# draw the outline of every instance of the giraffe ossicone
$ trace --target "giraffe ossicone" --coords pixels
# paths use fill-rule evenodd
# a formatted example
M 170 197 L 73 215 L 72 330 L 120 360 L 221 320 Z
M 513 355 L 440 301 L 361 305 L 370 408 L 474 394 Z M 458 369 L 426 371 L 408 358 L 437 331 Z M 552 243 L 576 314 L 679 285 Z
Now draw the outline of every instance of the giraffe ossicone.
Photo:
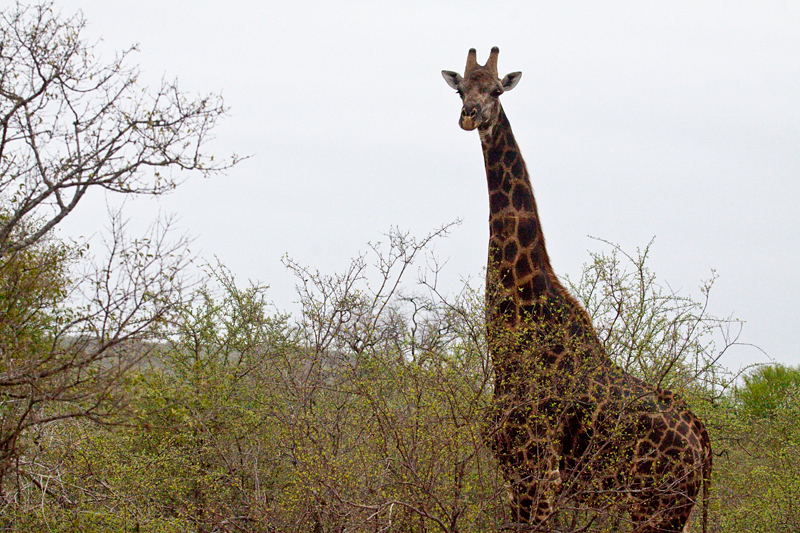
M 685 402 L 671 392 L 650 385 L 623 371 L 608 357 L 585 309 L 564 287 L 550 266 L 528 171 L 498 97 L 516 86 L 522 74 L 517 71 L 500 78 L 497 69 L 498 47 L 494 47 L 485 65 L 478 65 L 475 48 L 469 51 L 464 74 L 442 70 L 445 81 L 457 91 L 463 102 L 459 124 L 464 130 L 479 130 L 486 171 L 490 208 L 490 235 L 486 285 L 487 339 L 495 373 L 493 405 L 486 436 L 499 462 L 511 494 L 512 521 L 522 529 L 545 529 L 564 501 L 577 502 L 585 509 L 606 512 L 611 508 L 627 510 L 635 533 L 678 533 L 685 529 L 702 484 L 703 488 L 703 532 L 706 528 L 708 489 L 712 463 L 710 439 L 701 421 L 689 410 Z

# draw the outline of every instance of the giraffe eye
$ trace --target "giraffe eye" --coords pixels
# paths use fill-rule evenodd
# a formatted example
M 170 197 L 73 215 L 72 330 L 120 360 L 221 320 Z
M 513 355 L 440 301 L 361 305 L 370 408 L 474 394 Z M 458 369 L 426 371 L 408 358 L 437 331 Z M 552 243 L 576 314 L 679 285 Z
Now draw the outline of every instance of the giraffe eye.
M 492 90 L 490 94 L 493 98 L 497 98 L 503 93 L 502 89 L 496 88 Z

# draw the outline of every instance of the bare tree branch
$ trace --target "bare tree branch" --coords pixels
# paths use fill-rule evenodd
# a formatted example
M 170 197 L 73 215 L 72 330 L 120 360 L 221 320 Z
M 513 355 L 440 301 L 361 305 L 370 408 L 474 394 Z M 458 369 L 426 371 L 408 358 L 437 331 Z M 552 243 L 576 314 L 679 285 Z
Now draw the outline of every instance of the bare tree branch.
M 0 213 L 0 257 L 29 246 L 41 239 L 77 206 L 89 189 L 99 188 L 127 194 L 162 194 L 175 188 L 185 178 L 185 172 L 196 171 L 206 176 L 220 172 L 240 160 L 235 154 L 226 162 L 217 162 L 204 151 L 216 122 L 225 112 L 221 98 L 215 95 L 193 98 L 179 90 L 176 83 L 163 82 L 154 93 L 138 86 L 136 69 L 127 66 L 128 58 L 135 48 L 123 52 L 107 65 L 94 59 L 93 47 L 85 44 L 80 35 L 85 23 L 80 15 L 64 19 L 54 12 L 53 2 L 47 1 L 31 8 L 18 4 L 0 13 L 0 71 L 0 188 L 3 204 Z

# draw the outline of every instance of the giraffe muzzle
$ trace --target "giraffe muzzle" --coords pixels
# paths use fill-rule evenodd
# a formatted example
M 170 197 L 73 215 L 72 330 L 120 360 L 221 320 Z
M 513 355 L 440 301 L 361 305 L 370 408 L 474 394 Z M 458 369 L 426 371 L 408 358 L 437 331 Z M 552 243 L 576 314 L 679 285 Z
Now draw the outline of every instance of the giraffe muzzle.
M 459 125 L 465 130 L 474 130 L 478 126 L 479 122 L 479 111 L 478 107 L 473 107 L 468 110 L 465 106 L 462 110 L 461 115 L 459 121 Z

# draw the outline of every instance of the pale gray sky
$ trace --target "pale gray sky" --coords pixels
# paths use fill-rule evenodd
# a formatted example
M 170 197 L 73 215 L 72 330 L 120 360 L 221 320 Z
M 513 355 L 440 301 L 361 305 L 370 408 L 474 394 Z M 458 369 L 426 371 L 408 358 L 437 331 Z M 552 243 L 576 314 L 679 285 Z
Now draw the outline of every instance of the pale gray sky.
M 215 153 L 254 155 L 223 177 L 191 180 L 161 200 L 140 199 L 125 206 L 131 216 L 145 220 L 158 210 L 178 214 L 181 229 L 196 236 L 195 247 L 206 259 L 216 256 L 240 278 L 267 282 L 277 307 L 292 308 L 294 281 L 279 261 L 285 253 L 328 274 L 344 269 L 351 258 L 394 225 L 421 235 L 458 217 L 464 221 L 436 250 L 446 260 L 445 281 L 456 291 L 461 277 L 479 277 L 486 260 L 488 203 L 478 134 L 458 129 L 459 99 L 439 75 L 442 69 L 462 71 L 469 47 L 476 47 L 482 63 L 493 45 L 500 46 L 499 71 L 523 71 L 522 82 L 502 99 L 530 171 L 555 271 L 576 277 L 590 250 L 602 250 L 587 234 L 617 242 L 630 251 L 656 237 L 651 264 L 662 281 L 698 298 L 698 285 L 714 268 L 719 275 L 710 310 L 747 321 L 742 340 L 759 345 L 773 360 L 800 364 L 800 276 L 800 213 L 800 3 L 779 1 L 593 2 L 429 2 L 272 2 L 60 0 L 64 15 L 81 9 L 89 23 L 85 37 L 99 40 L 98 51 L 110 59 L 115 51 L 139 42 L 141 52 L 132 56 L 149 82 L 177 78 L 184 91 L 222 93 L 231 112 L 216 131 Z M 103 197 L 94 197 L 64 224 L 62 234 L 87 235 L 105 221 Z M 742 349 L 723 362 L 730 367 L 769 360 L 757 351 Z

